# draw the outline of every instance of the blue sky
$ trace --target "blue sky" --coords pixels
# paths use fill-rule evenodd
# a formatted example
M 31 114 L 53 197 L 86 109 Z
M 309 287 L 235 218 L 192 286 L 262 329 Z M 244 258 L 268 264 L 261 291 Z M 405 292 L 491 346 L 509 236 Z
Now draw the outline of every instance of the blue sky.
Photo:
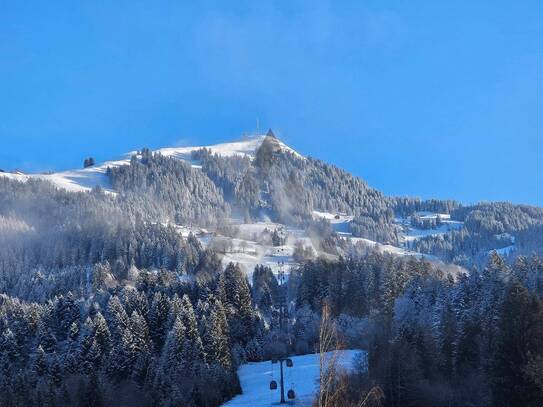
M 207 144 L 232 139 L 254 129 L 258 117 L 262 128 L 273 127 L 285 142 L 302 153 L 329 161 L 367 180 L 369 184 L 389 194 L 460 199 L 465 202 L 502 200 L 543 205 L 543 1 L 476 1 L 240 1 L 234 2 L 144 1 L 1 1 L 0 9 L 0 168 L 39 171 L 79 167 L 88 154 L 101 161 L 142 146 L 157 147 L 184 144 Z

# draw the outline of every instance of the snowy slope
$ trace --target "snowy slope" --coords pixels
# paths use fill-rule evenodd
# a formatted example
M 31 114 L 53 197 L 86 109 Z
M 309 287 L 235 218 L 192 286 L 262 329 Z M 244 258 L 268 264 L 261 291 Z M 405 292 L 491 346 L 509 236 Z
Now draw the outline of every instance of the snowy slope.
M 345 239 L 349 239 L 355 245 L 360 244 L 370 248 L 374 248 L 381 252 L 404 256 L 414 256 L 419 258 L 423 257 L 430 260 L 436 260 L 435 256 L 426 255 L 403 248 L 391 245 L 383 244 L 365 238 L 355 237 L 352 234 L 349 230 L 349 223 L 353 220 L 353 216 L 342 214 L 336 214 L 319 211 L 313 211 L 314 218 L 319 219 L 325 219 L 329 221 L 332 228 L 340 236 Z
M 249 363 L 241 366 L 238 372 L 243 393 L 223 405 L 223 407 L 264 407 L 278 404 L 280 397 L 279 390 L 270 391 L 269 384 L 272 379 L 279 383 L 279 365 L 267 362 Z M 310 354 L 309 355 L 297 356 L 292 357 L 293 363 L 293 368 L 285 368 L 285 392 L 289 389 L 293 388 L 296 394 L 296 401 L 291 405 L 302 406 L 310 406 L 317 389 L 317 382 L 319 374 L 319 354 Z M 355 350 L 339 351 L 340 358 L 338 363 L 345 369 L 352 369 L 357 359 L 364 356 L 366 352 Z
M 232 238 L 225 236 L 216 235 L 207 241 L 203 241 L 199 236 L 199 240 L 205 245 L 210 244 L 218 240 L 224 240 L 227 244 L 228 248 L 225 252 L 221 250 L 222 263 L 225 268 L 230 262 L 239 264 L 241 268 L 247 275 L 251 281 L 253 270 L 258 265 L 264 265 L 268 267 L 277 275 L 279 271 L 283 271 L 287 273 L 293 268 L 300 265 L 293 260 L 293 256 L 296 243 L 300 242 L 305 246 L 315 249 L 310 239 L 305 234 L 304 230 L 286 226 L 278 223 L 270 222 L 238 223 L 233 218 L 232 223 L 239 229 L 238 238 Z M 258 236 L 262 234 L 265 230 L 271 231 L 278 230 L 283 230 L 288 237 L 284 245 L 275 247 L 271 244 L 265 244 L 257 242 Z
M 417 213 L 421 220 L 436 220 L 439 215 L 441 222 L 441 226 L 431 229 L 421 229 L 411 226 L 411 217 L 395 219 L 395 222 L 401 226 L 403 230 L 401 237 L 401 240 L 408 245 L 411 242 L 415 240 L 430 236 L 434 236 L 443 235 L 451 231 L 463 228 L 464 224 L 463 222 L 451 220 L 449 214 L 441 214 L 421 211 Z
M 247 136 L 243 139 L 238 141 L 218 144 L 210 146 L 195 146 L 185 147 L 163 148 L 156 151 L 165 156 L 172 157 L 184 160 L 191 161 L 191 152 L 204 148 L 211 150 L 212 153 L 227 157 L 234 156 L 247 156 L 251 158 L 254 158 L 256 152 L 263 142 L 266 136 L 266 135 Z M 292 153 L 299 157 L 303 157 L 301 155 L 279 140 L 278 141 L 279 145 L 283 151 Z
M 333 230 L 339 233 L 346 234 L 350 234 L 349 229 L 349 223 L 353 220 L 354 216 L 347 215 L 343 214 L 334 214 L 326 212 L 317 211 L 313 211 L 313 217 L 316 219 L 325 219 L 329 221 L 331 226 Z
M 129 159 L 119 161 L 112 161 L 96 166 L 83 169 L 71 170 L 56 173 L 46 174 L 26 174 L 0 173 L 0 175 L 18 181 L 25 182 L 30 179 L 39 179 L 48 181 L 57 187 L 72 192 L 84 192 L 89 191 L 96 186 L 102 186 L 107 192 L 112 192 L 110 183 L 106 173 L 108 166 L 112 166 L 125 165 L 129 163 Z
M 71 170 L 49 174 L 25 174 L 4 172 L 0 172 L 0 176 L 24 182 L 32 178 L 45 180 L 49 181 L 59 188 L 74 192 L 82 192 L 89 191 L 96 186 L 100 186 L 109 192 L 113 192 L 106 173 L 108 167 L 113 167 L 129 164 L 131 156 L 138 153 L 134 151 L 127 154 L 119 160 L 106 162 L 89 168 Z M 238 141 L 208 146 L 178 147 L 172 148 L 162 148 L 155 151 L 163 155 L 187 161 L 196 166 L 197 163 L 192 162 L 191 157 L 191 153 L 202 148 L 206 148 L 219 155 L 226 156 L 231 156 L 238 155 L 253 158 L 256 152 L 266 137 L 265 135 L 257 135 L 255 136 L 250 136 Z M 303 157 L 281 141 L 277 141 L 283 150 L 292 153 L 299 157 Z

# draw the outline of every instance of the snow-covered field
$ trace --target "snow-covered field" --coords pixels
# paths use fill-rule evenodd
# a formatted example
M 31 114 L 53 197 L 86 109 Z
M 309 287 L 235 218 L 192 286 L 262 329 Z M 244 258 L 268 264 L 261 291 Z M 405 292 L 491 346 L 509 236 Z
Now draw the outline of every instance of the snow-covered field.
M 463 222 L 451 220 L 449 214 L 445 214 L 422 211 L 417 213 L 421 220 L 436 220 L 438 216 L 441 220 L 441 225 L 435 228 L 429 229 L 421 229 L 411 226 L 411 221 L 410 217 L 404 218 L 398 218 L 394 221 L 399 225 L 400 225 L 403 231 L 401 238 L 402 242 L 407 245 L 411 242 L 415 240 L 429 236 L 434 236 L 443 235 L 453 230 L 459 230 L 464 226 Z
M 353 220 L 353 216 L 342 214 L 334 214 L 326 212 L 313 211 L 314 218 L 319 219 L 325 219 L 329 221 L 331 225 L 333 230 L 339 233 L 349 233 L 349 223 Z
M 279 385 L 279 365 L 267 362 L 249 363 L 241 366 L 238 372 L 240 379 L 243 394 L 239 395 L 222 406 L 225 407 L 263 407 L 279 404 L 280 396 L 280 390 L 269 390 L 270 380 L 276 380 Z M 284 367 L 285 376 L 285 392 L 292 388 L 296 394 L 296 398 L 290 405 L 305 406 L 310 406 L 317 389 L 319 373 L 319 354 L 310 354 L 309 355 L 297 356 L 292 357 L 293 363 L 293 368 Z M 344 369 L 352 369 L 357 361 L 365 356 L 365 352 L 357 350 L 338 351 L 339 357 L 339 365 Z
M 419 229 L 410 227 L 408 231 L 404 236 L 405 241 L 411 241 L 425 237 L 430 236 L 443 235 L 450 231 L 455 230 L 461 229 L 463 226 L 463 222 L 457 221 L 447 220 L 443 220 L 441 226 L 437 227 L 433 229 Z
M 112 192 L 110 183 L 106 173 L 108 166 L 115 166 L 128 164 L 129 160 L 107 162 L 97 166 L 82 169 L 72 170 L 48 174 L 33 174 L 11 173 L 0 173 L 1 176 L 22 182 L 26 182 L 30 179 L 40 179 L 50 182 L 57 187 L 72 192 L 85 192 L 91 190 L 93 187 L 100 186 L 108 192 Z
M 313 211 L 313 216 L 317 219 L 325 219 L 329 221 L 334 231 L 343 238 L 351 240 L 353 244 L 361 244 L 368 247 L 374 248 L 382 252 L 386 252 L 392 254 L 406 256 L 424 257 L 431 260 L 435 259 L 435 256 L 423 255 L 420 253 L 409 250 L 405 248 L 391 245 L 383 244 L 365 238 L 355 237 L 349 231 L 349 223 L 353 220 L 353 216 L 342 214 L 335 214 L 327 212 L 317 211 Z M 426 231 L 429 232 L 436 232 L 436 229 Z M 429 213 L 424 216 L 431 216 Z M 450 220 L 446 222 L 455 222 Z

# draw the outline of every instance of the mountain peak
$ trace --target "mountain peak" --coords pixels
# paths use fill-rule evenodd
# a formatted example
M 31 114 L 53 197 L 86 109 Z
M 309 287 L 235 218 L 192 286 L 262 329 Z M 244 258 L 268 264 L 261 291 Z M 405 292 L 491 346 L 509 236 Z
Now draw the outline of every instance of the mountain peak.
M 271 128 L 270 128 L 266 134 L 266 137 L 271 137 L 275 139 L 277 139 L 277 138 L 273 132 Z
M 51 182 L 56 186 L 65 190 L 77 192 L 88 191 L 96 186 L 100 186 L 107 191 L 112 191 L 110 183 L 106 173 L 108 167 L 116 167 L 130 164 L 130 156 L 138 154 L 137 150 L 128 153 L 119 160 L 109 161 L 90 167 L 45 174 L 28 174 L 4 172 L 0 172 L 0 177 L 8 178 L 23 181 L 33 178 L 43 179 Z M 258 150 L 266 139 L 272 141 L 278 150 L 292 153 L 299 158 L 304 157 L 278 139 L 270 128 L 267 133 L 247 136 L 234 141 L 211 145 L 203 146 L 170 147 L 162 148 L 153 151 L 166 156 L 186 161 L 195 164 L 192 159 L 192 153 L 203 148 L 210 150 L 212 154 L 217 154 L 224 157 L 235 156 L 244 156 L 254 159 Z

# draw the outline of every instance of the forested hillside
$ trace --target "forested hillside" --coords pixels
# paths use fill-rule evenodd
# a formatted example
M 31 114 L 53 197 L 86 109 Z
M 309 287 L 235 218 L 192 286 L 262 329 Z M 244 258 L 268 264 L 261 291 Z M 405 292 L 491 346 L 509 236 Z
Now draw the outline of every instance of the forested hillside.
M 271 133 L 259 140 L 211 148 L 142 150 L 123 161 L 93 169 L 91 165 L 83 170 L 87 178 L 101 181 L 90 190 L 64 190 L 65 178 L 0 175 L 0 406 L 219 406 L 241 391 L 236 370 L 243 363 L 311 353 L 321 345 L 322 309 L 329 310 L 341 346 L 368 350 L 369 364 L 323 391 L 342 390 L 342 405 L 354 404 L 378 387 L 385 396 L 377 402 L 383 406 L 538 406 L 543 397 L 543 260 L 543 209 L 507 203 L 485 203 L 467 206 L 452 200 L 427 200 L 405 197 L 388 197 L 356 177 L 323 161 L 301 156 L 284 145 Z

